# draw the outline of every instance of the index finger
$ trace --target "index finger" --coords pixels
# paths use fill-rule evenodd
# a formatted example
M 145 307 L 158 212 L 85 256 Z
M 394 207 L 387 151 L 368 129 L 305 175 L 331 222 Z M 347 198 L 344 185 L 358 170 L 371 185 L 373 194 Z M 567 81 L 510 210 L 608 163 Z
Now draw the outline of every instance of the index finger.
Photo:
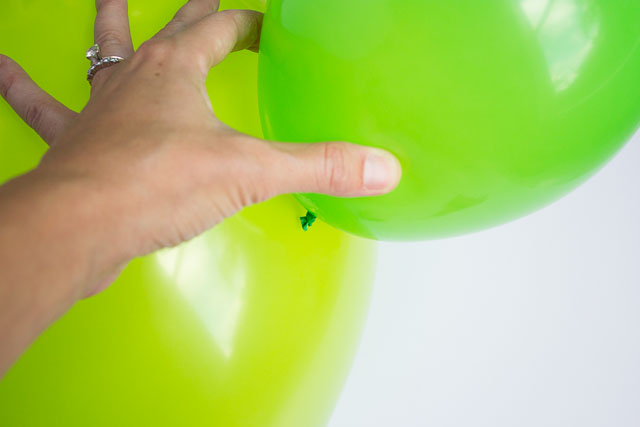
M 63 105 L 39 87 L 17 63 L 4 55 L 0 55 L 0 94 L 21 118 L 42 137 L 45 142 L 50 145 L 54 142 L 57 136 L 77 114 Z

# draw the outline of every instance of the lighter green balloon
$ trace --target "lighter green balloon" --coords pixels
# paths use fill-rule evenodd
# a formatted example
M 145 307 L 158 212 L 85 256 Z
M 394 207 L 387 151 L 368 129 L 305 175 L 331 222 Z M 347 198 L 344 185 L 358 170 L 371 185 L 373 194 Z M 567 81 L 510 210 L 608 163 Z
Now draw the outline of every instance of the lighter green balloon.
M 132 262 L 115 284 L 102 294 L 81 302 L 43 334 L 0 382 L 0 426 L 274 426 L 325 426 L 348 372 L 364 324 L 373 278 L 375 246 L 318 222 L 308 233 L 301 231 L 299 218 L 306 211 L 289 195 L 249 208 L 189 243 Z M 88 63 L 82 55 L 92 40 L 93 2 L 11 1 L 3 5 L 0 17 L 0 50 L 20 61 L 42 86 L 77 110 L 86 101 L 89 87 L 84 78 Z M 233 55 L 216 68 L 208 84 L 215 110 L 226 123 L 253 135 L 260 135 L 257 102 L 257 54 L 242 52 Z M 35 166 L 46 148 L 43 143 L 4 103 L 0 103 L 0 183 Z M 183 2 L 130 0 L 134 39 L 139 43 L 160 28 Z M 41 50 L 43 40 L 56 49 L 55 65 Z M 228 2 L 226 6 L 247 7 Z

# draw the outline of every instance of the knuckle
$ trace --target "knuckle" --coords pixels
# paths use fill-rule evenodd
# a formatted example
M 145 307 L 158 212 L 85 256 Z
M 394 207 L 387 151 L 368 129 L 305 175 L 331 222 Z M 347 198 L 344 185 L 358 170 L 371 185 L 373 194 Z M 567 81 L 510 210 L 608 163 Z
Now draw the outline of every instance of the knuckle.
M 172 57 L 176 51 L 175 47 L 171 41 L 167 40 L 154 40 L 145 42 L 141 45 L 136 54 L 144 63 L 154 63 L 155 66 L 159 63 L 163 63 Z
M 215 13 L 219 11 L 220 5 L 220 0 L 209 0 L 207 1 L 208 5 L 208 13 Z
M 218 23 L 216 43 L 214 54 L 217 58 L 225 54 L 233 48 L 237 37 L 242 31 L 241 18 L 242 20 L 242 11 L 238 10 L 226 10 L 216 13 Z
M 219 9 L 220 1 L 221 0 L 205 0 L 202 2 L 203 12 L 207 13 L 211 13 L 215 12 Z
M 171 21 L 166 24 L 162 32 L 165 33 L 175 33 L 180 31 L 184 29 L 187 25 L 182 18 L 178 15 L 171 20 Z
M 234 173 L 236 176 L 237 189 L 236 193 L 239 197 L 240 205 L 244 207 L 258 203 L 274 196 L 277 194 L 278 181 L 277 177 L 279 173 L 271 170 L 264 165 L 267 164 L 274 164 L 276 160 L 272 147 L 260 140 L 240 138 L 236 140 L 230 140 L 234 147 L 231 164 L 236 164 L 229 169 L 237 172 L 241 170 L 241 173 Z
M 245 207 L 251 206 L 267 199 L 269 196 L 264 190 L 262 185 L 255 182 L 246 181 L 237 186 L 235 202 L 234 204 L 236 212 Z
M 18 74 L 13 71 L 11 67 L 11 61 L 7 56 L 0 55 L 0 94 L 5 100 L 9 96 L 12 89 L 18 78 Z
M 331 192 L 342 192 L 349 183 L 348 180 L 349 174 L 347 169 L 346 160 L 347 155 L 343 146 L 336 143 L 325 143 L 323 149 L 323 156 L 322 167 L 319 176 L 319 187 L 326 188 Z
M 120 47 L 125 44 L 123 35 L 118 31 L 114 29 L 108 29 L 103 31 L 102 31 L 96 35 L 96 43 L 100 45 L 102 49 L 109 49 L 115 47 Z
M 253 33 L 258 31 L 258 26 L 256 25 L 259 21 L 258 17 L 261 15 L 257 12 L 235 9 L 220 11 L 219 14 L 223 16 L 223 20 L 228 22 L 228 29 L 230 33 L 237 35 L 246 32 L 246 28 L 248 28 L 252 31 L 251 37 L 253 38 L 257 37 L 257 34 Z
M 234 20 L 232 21 L 237 22 L 238 17 L 240 17 L 242 13 L 242 11 L 241 10 L 233 9 L 227 9 L 229 10 L 224 10 L 219 12 L 219 16 L 222 18 L 223 17 L 227 19 Z
M 40 130 L 41 124 L 42 124 L 43 116 L 44 111 L 42 106 L 36 103 L 32 103 L 26 108 L 25 112 L 25 116 L 24 118 L 26 123 L 32 128 L 37 131 Z
M 8 99 L 16 81 L 16 74 L 9 73 L 5 75 L 0 74 L 0 90 L 0 94 L 3 98 Z M 0 73 L 2 67 L 0 64 Z
M 184 9 L 180 9 L 168 23 L 164 27 L 159 34 L 170 33 L 174 33 L 183 30 L 187 26 L 187 22 L 184 15 L 185 14 Z
M 242 20 L 244 16 L 244 12 L 241 10 L 225 10 L 220 12 L 219 13 L 223 21 L 227 23 L 224 27 L 225 30 L 224 35 L 230 38 L 234 36 L 234 34 L 238 34 L 241 32 L 242 24 Z

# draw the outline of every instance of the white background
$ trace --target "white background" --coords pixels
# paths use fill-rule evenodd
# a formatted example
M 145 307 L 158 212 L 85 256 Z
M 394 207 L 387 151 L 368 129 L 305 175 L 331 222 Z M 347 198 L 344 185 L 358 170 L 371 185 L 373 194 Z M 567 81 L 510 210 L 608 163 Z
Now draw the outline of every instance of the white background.
M 367 327 L 353 368 L 331 422 L 330 427 L 388 426 L 471 427 L 636 427 L 640 426 L 640 133 L 614 159 L 591 180 L 560 201 L 524 219 L 477 234 L 434 242 L 382 244 L 380 252 L 377 281 Z

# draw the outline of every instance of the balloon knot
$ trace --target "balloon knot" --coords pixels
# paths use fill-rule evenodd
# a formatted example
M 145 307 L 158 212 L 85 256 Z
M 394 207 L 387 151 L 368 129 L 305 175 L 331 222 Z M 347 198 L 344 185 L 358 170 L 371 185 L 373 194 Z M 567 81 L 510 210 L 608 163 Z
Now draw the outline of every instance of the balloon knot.
M 308 231 L 309 226 L 310 228 L 317 218 L 316 215 L 309 211 L 308 210 L 306 214 L 304 217 L 300 217 L 301 224 L 304 231 Z

